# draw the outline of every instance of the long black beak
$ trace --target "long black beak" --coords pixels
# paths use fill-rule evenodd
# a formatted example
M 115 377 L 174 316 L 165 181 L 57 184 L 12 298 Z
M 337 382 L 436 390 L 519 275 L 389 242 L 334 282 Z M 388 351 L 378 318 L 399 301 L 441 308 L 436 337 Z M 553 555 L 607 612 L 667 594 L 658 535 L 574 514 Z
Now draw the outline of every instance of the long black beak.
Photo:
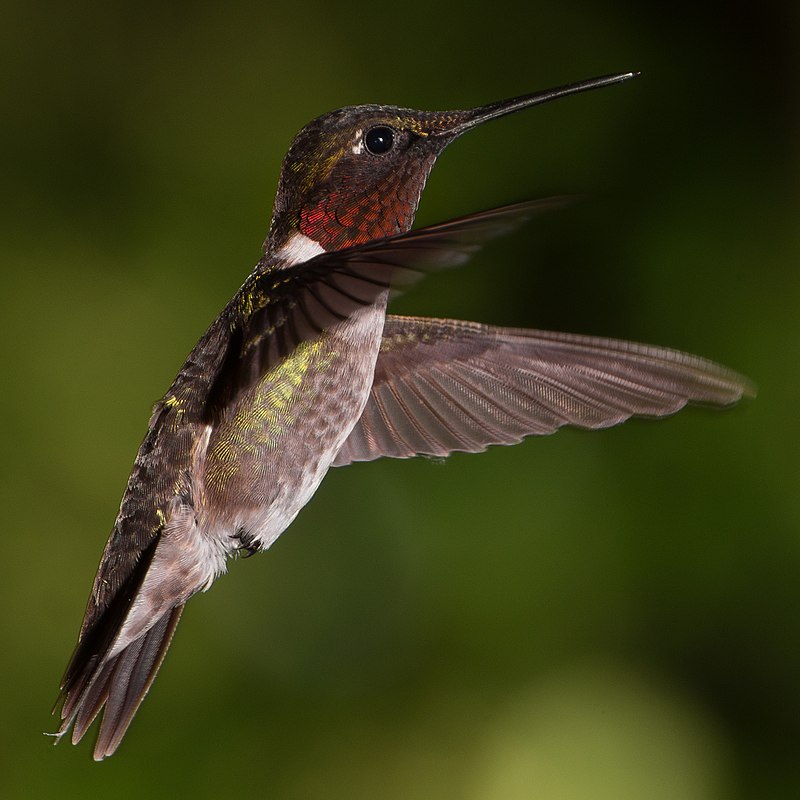
M 474 127 L 492 119 L 504 116 L 529 107 L 545 103 L 562 97 L 619 83 L 637 76 L 639 72 L 629 72 L 598 77 L 506 100 L 498 101 L 463 112 L 456 112 L 457 118 L 451 126 L 445 126 L 431 135 L 453 138 Z

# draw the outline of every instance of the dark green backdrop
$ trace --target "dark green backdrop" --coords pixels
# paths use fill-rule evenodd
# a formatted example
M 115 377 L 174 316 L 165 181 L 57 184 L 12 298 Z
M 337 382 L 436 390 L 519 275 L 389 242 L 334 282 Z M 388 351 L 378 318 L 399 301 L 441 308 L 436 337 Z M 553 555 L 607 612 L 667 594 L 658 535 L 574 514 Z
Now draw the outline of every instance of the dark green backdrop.
M 453 5 L 425 3 L 73 3 L 61 8 L 6 0 L 0 13 L 2 228 L 2 510 L 0 795 L 10 798 L 174 797 L 563 799 L 794 798 L 800 794 L 800 507 L 798 486 L 800 175 L 797 3 L 682 3 L 580 2 Z M 759 384 L 759 398 L 724 414 L 694 409 L 659 423 L 638 421 L 596 435 L 572 432 L 446 462 L 381 462 L 335 471 L 273 552 L 236 564 L 210 593 L 192 601 L 161 674 L 118 755 L 103 765 L 91 764 L 88 746 L 52 748 L 41 732 L 56 727 L 48 712 L 152 402 L 162 394 L 190 347 L 250 270 L 264 237 L 281 158 L 296 129 L 321 112 L 350 103 L 381 102 L 427 108 L 463 107 L 591 76 L 633 68 L 641 79 L 496 122 L 453 145 L 433 172 L 418 218 L 427 223 L 497 204 L 558 192 L 584 193 L 582 204 L 540 218 L 460 271 L 434 277 L 401 300 L 400 310 L 640 339 L 700 353 L 739 369 Z

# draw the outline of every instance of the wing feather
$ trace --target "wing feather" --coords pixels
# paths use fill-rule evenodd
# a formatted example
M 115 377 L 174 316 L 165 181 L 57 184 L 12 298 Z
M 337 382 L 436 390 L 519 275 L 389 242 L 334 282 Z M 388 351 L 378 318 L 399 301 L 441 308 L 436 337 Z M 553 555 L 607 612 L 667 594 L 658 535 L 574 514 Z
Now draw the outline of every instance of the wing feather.
M 674 350 L 611 339 L 543 331 L 495 327 L 462 321 L 389 316 L 388 315 L 370 397 L 361 418 L 335 460 L 335 466 L 382 457 L 408 458 L 417 455 L 445 456 L 454 451 L 478 452 L 493 444 L 514 444 L 526 436 L 548 434 L 565 425 L 588 429 L 611 427 L 633 416 L 659 417 L 672 414 L 691 402 L 724 407 L 755 391 L 747 379 L 711 361 Z
M 230 337 L 229 352 L 211 390 L 206 418 L 213 418 L 215 411 L 225 406 L 250 387 L 302 342 L 314 338 L 331 326 L 345 320 L 359 308 L 374 304 L 382 294 L 407 287 L 428 273 L 461 265 L 488 240 L 505 234 L 527 221 L 535 212 L 565 204 L 566 198 L 551 198 L 510 205 L 341 250 L 322 253 L 308 260 L 292 266 L 264 266 L 254 272 L 226 309 L 228 324 L 236 334 Z

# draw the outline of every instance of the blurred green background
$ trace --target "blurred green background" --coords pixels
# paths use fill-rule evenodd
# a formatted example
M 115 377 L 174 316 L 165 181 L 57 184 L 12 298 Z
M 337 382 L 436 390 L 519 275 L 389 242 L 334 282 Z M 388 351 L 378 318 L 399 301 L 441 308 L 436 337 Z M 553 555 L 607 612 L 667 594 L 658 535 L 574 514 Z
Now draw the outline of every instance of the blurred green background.
M 514 798 L 797 798 L 800 794 L 800 517 L 797 422 L 800 284 L 800 14 L 796 2 L 647 4 L 627 2 L 433 4 L 117 3 L 35 4 L 6 0 L 0 12 L 2 225 L 1 229 L 3 412 L 1 633 L 0 793 L 4 798 L 85 797 Z M 428 223 L 511 201 L 561 192 L 583 193 L 583 203 L 544 216 L 459 271 L 433 277 L 397 302 L 402 311 L 616 336 L 677 347 L 714 358 L 754 378 L 760 397 L 723 414 L 694 408 L 664 422 L 636 421 L 603 433 L 568 432 L 475 456 L 359 465 L 330 473 L 314 500 L 269 554 L 236 564 L 209 594 L 193 599 L 161 673 L 117 756 L 98 766 L 86 745 L 53 747 L 41 734 L 57 727 L 48 713 L 78 628 L 90 584 L 149 414 L 194 342 L 248 273 L 260 252 L 282 157 L 296 129 L 325 110 L 353 103 L 380 102 L 432 109 L 465 107 L 608 72 L 642 70 L 635 82 L 568 99 L 491 124 L 454 144 L 433 171 L 417 221 Z

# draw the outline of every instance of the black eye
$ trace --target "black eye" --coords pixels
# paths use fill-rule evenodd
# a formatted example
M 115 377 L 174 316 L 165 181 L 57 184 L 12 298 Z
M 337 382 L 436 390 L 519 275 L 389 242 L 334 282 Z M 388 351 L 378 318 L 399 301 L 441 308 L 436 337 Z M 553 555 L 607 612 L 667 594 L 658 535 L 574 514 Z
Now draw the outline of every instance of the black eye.
M 394 133 L 391 128 L 384 126 L 378 126 L 369 130 L 364 137 L 364 142 L 366 147 L 369 152 L 375 155 L 380 155 L 389 151 L 392 147 L 394 143 Z

